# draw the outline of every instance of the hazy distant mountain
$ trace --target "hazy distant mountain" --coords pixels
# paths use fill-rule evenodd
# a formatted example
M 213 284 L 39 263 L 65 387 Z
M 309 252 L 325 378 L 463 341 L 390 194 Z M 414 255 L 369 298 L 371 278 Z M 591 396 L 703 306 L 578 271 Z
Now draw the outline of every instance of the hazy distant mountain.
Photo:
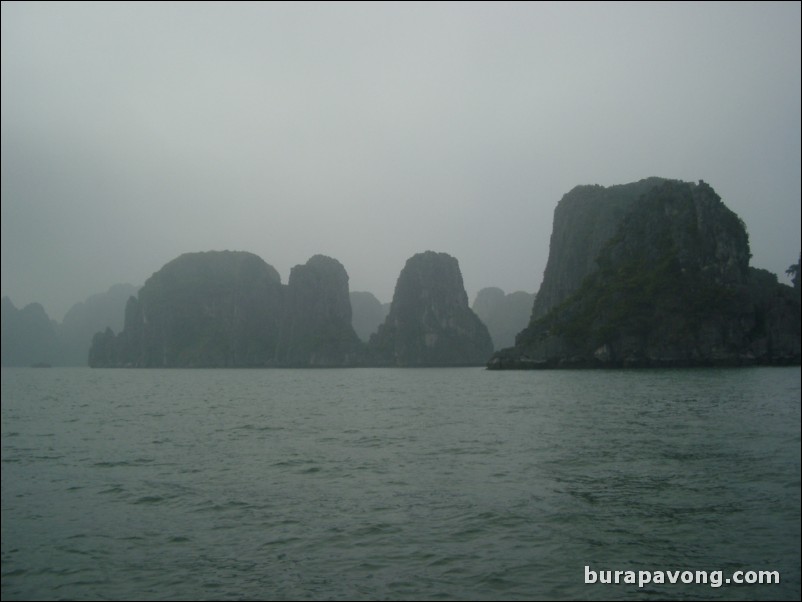
M 458 262 L 455 258 L 443 253 L 427 252 L 415 255 L 408 260 L 398 279 L 389 314 L 377 333 L 370 338 L 369 347 L 374 361 L 382 365 L 406 366 L 482 365 L 490 356 L 494 345 L 485 326 L 469 307 Z
M 535 294 L 521 291 L 505 294 L 502 289 L 495 287 L 482 288 L 478 293 L 471 308 L 487 327 L 496 350 L 514 345 L 516 336 L 528 323 L 532 310 Z
M 67 365 L 88 365 L 88 355 L 94 333 L 110 328 L 115 332 L 119 332 L 123 329 L 124 308 L 130 296 L 136 295 L 138 287 L 128 284 L 118 284 L 113 286 L 106 292 L 93 295 L 82 302 L 77 303 L 70 308 L 58 329 L 62 348 L 60 364 Z
M 0 353 L 0 363 L 4 366 L 29 366 L 39 364 L 53 365 L 59 359 L 60 348 L 56 325 L 47 315 L 43 307 L 37 303 L 32 303 L 18 310 L 8 297 L 3 297 L 0 312 L 0 330 L 1 334 Z
M 379 326 L 385 319 L 389 311 L 390 307 L 389 303 L 382 304 L 371 292 L 350 292 L 349 296 L 352 310 L 352 324 L 355 331 L 359 337 L 363 342 L 367 342 L 372 334 L 377 332 Z
M 768 364 L 800 363 L 800 292 L 778 282 L 775 275 L 749 267 L 750 251 L 746 229 L 737 215 L 727 208 L 709 185 L 663 180 L 651 180 L 609 189 L 577 188 L 563 198 L 556 210 L 548 264 L 530 325 L 518 335 L 516 346 L 495 354 L 488 367 L 495 368 L 625 366 L 674 366 L 764 363 Z M 588 229 L 588 212 L 606 227 Z M 635 201 L 632 195 L 646 183 L 654 184 Z M 571 229 L 591 232 L 589 243 Z

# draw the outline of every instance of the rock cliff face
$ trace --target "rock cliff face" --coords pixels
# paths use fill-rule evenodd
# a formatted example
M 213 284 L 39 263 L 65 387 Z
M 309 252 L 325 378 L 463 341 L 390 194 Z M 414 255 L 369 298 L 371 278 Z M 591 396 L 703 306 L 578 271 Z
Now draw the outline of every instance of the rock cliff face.
M 170 262 L 148 279 L 136 298 L 132 296 L 126 307 L 124 331 L 115 338 L 110 330 L 95 336 L 90 354 L 90 366 L 195 367 L 261 366 L 274 364 L 284 295 L 278 272 L 257 256 L 243 252 L 213 252 L 185 254 Z
M 389 311 L 390 304 L 382 304 L 371 292 L 351 292 L 349 295 L 351 303 L 352 313 L 352 324 L 355 331 L 361 340 L 367 343 L 371 335 L 377 332 L 378 328 L 385 320 Z
M 429 366 L 480 365 L 486 362 L 492 353 L 492 342 L 486 327 L 470 309 L 457 259 L 446 254 L 428 251 L 416 255 L 408 260 L 398 279 L 389 314 L 377 333 L 371 337 L 369 346 L 374 362 L 380 365 L 399 366 Z
M 278 348 L 278 361 L 280 365 L 304 367 L 330 367 L 352 365 L 359 363 L 363 354 L 363 345 L 352 326 L 352 313 L 348 287 L 348 275 L 341 263 L 334 259 L 321 255 L 315 255 L 304 265 L 295 266 L 291 272 L 287 289 L 285 308 Z
M 501 288 L 489 287 L 479 291 L 471 308 L 487 327 L 496 350 L 514 345 L 516 334 L 528 325 L 535 295 L 521 291 L 505 294 Z
M 596 259 L 603 246 L 613 237 L 623 218 L 641 196 L 665 180 L 661 178 L 652 177 L 634 183 L 605 187 L 594 185 L 577 186 L 564 196 L 555 208 L 548 262 L 532 310 L 531 320 L 540 318 L 578 289 L 585 277 L 597 269 Z
M 750 254 L 747 234 L 741 220 L 724 205 L 711 187 L 701 181 L 698 185 L 665 180 L 646 193 L 620 220 L 615 233 L 597 253 L 596 266 L 579 286 L 518 335 L 515 346 L 493 356 L 489 368 L 735 365 L 758 363 L 773 364 L 800 363 L 800 295 L 767 272 L 748 268 Z M 551 253 L 562 252 L 558 245 Z M 554 265 L 560 265 L 562 260 L 555 258 Z

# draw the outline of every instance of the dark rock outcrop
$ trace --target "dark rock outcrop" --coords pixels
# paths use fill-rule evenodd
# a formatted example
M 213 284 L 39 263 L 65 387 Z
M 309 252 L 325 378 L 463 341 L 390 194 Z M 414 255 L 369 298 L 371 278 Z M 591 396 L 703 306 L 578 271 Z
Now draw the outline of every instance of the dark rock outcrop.
M 531 319 L 539 319 L 577 290 L 588 275 L 597 269 L 596 259 L 602 248 L 615 234 L 623 218 L 643 194 L 666 180 L 662 178 L 652 177 L 634 183 L 605 187 L 594 185 L 577 186 L 565 195 L 557 205 L 554 214 L 549 256 L 541 285 L 533 305 Z
M 528 324 L 532 310 L 535 295 L 521 291 L 505 294 L 502 289 L 495 287 L 487 287 L 478 292 L 473 304 L 472 309 L 487 327 L 496 350 L 514 345 L 516 335 Z
M 332 367 L 354 365 L 360 362 L 363 355 L 363 345 L 352 326 L 352 313 L 348 287 L 348 275 L 341 263 L 334 259 L 321 255 L 315 255 L 304 265 L 295 266 L 291 272 L 286 293 L 285 310 L 278 347 L 278 363 L 285 366 L 304 367 Z
M 371 335 L 375 333 L 386 318 L 390 307 L 390 303 L 382 304 L 371 292 L 350 292 L 349 296 L 352 310 L 352 324 L 356 333 L 362 341 L 367 342 Z
M 765 271 L 749 269 L 749 242 L 744 225 L 707 184 L 663 181 L 646 193 L 619 221 L 615 234 L 602 247 L 596 258 L 596 266 L 573 293 L 569 292 L 543 316 L 536 318 L 516 337 L 516 346 L 497 353 L 487 367 L 494 368 L 738 365 L 800 363 L 800 305 L 798 293 Z M 564 252 L 553 236 L 551 253 Z M 564 265 L 563 260 L 549 258 L 549 265 Z
M 370 338 L 369 347 L 374 362 L 380 365 L 397 366 L 435 366 L 480 365 L 486 362 L 492 353 L 492 342 L 486 327 L 470 308 L 457 260 L 449 255 L 428 251 L 409 258 L 398 279 L 389 314 L 377 333 Z
M 137 297 L 131 297 L 126 305 L 124 331 L 115 337 L 110 330 L 95 336 L 90 356 L 90 366 L 172 367 L 217 367 L 274 365 L 280 322 L 283 312 L 283 292 L 279 274 L 259 257 L 250 253 L 225 251 L 184 254 L 167 264 L 147 280 Z
M 0 330 L 2 338 L 0 345 L 0 363 L 5 366 L 53 365 L 60 356 L 60 344 L 57 334 L 56 324 L 48 317 L 43 307 L 37 303 L 32 303 L 18 310 L 8 297 L 3 297 L 0 312 Z
M 292 269 L 287 286 L 282 285 L 277 271 L 251 253 L 225 251 L 185 254 L 167 264 L 147 280 L 136 298 L 132 296 L 126 303 L 124 329 L 116 336 L 110 327 L 95 335 L 89 355 L 91 367 L 243 367 L 250 366 L 335 367 L 375 365 L 386 366 L 444 366 L 484 364 L 492 352 L 492 342 L 485 326 L 470 309 L 456 258 L 427 251 L 410 259 L 399 277 L 391 310 L 366 347 L 353 329 L 347 270 L 336 260 L 319 254 Z
M 95 335 L 89 355 L 90 366 L 97 367 L 255 367 L 280 366 L 305 367 L 358 365 L 364 361 L 364 346 L 352 328 L 347 274 L 341 263 L 319 254 L 293 269 L 287 286 L 282 285 L 277 271 L 257 256 L 247 252 L 211 251 L 185 254 L 170 262 L 149 278 L 136 297 L 130 297 L 125 307 L 124 329 L 117 335 L 109 328 Z

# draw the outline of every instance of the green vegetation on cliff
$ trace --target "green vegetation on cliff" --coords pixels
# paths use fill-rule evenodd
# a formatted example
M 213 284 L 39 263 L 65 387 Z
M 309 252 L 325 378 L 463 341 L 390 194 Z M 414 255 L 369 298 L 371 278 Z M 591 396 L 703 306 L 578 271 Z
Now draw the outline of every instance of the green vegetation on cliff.
M 589 274 L 575 291 L 518 335 L 515 347 L 500 352 L 491 360 L 490 367 L 625 366 L 696 365 L 800 362 L 800 312 L 798 295 L 762 271 L 749 268 L 750 251 L 745 227 L 737 215 L 725 207 L 711 187 L 701 181 L 698 185 L 666 180 L 644 195 L 622 219 L 616 233 L 597 254 L 597 269 Z
M 665 182 L 664 178 L 651 177 L 632 183 L 607 187 L 596 185 L 586 185 L 576 186 L 562 198 L 555 209 L 548 261 L 541 286 L 536 296 L 531 315 L 532 321 L 541 318 L 579 288 L 586 277 L 597 269 L 596 258 L 604 246 L 615 234 L 622 220 L 642 196 L 655 187 Z

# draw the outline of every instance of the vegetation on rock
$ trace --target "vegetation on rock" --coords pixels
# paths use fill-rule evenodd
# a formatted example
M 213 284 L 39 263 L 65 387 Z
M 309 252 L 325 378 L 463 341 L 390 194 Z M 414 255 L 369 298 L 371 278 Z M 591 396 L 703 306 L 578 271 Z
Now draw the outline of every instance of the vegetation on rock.
M 616 366 L 674 366 L 800 362 L 800 311 L 798 295 L 766 272 L 749 268 L 750 253 L 746 230 L 740 219 L 722 203 L 711 187 L 701 181 L 698 185 L 666 180 L 644 195 L 620 222 L 616 233 L 597 254 L 597 268 L 585 278 L 579 288 L 517 335 L 515 347 L 497 353 L 488 366 L 492 368 Z

